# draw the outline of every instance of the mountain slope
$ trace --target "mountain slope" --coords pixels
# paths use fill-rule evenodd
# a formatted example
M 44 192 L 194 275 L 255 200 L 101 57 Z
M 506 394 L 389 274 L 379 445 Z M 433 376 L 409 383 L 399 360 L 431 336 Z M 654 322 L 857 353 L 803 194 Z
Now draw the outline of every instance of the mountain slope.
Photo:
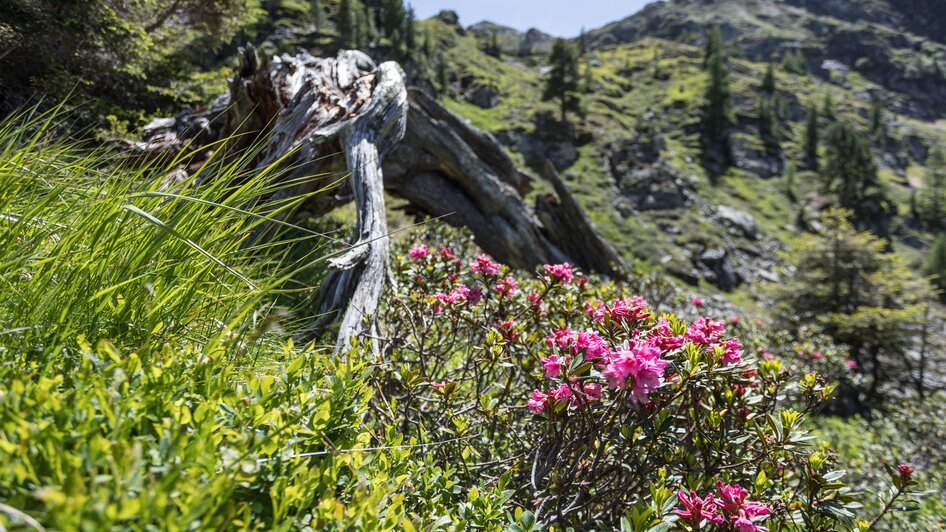
M 818 176 L 802 166 L 805 107 L 821 105 L 828 93 L 835 102 L 835 115 L 868 132 L 872 95 L 878 95 L 886 106 L 882 131 L 870 139 L 891 204 L 880 209 L 876 223 L 893 238 L 893 246 L 918 265 L 932 237 L 910 218 L 911 196 L 926 179 L 925 161 L 930 148 L 946 142 L 946 124 L 915 111 L 916 100 L 836 60 L 821 60 L 809 55 L 820 39 L 812 30 L 795 31 L 785 19 L 814 21 L 816 17 L 803 8 L 777 1 L 728 0 L 716 2 L 678 2 L 653 5 L 630 19 L 589 33 L 594 49 L 583 59 L 590 71 L 591 85 L 585 97 L 585 118 L 571 117 L 570 126 L 559 123 L 554 103 L 541 101 L 544 57 L 491 57 L 482 53 L 476 39 L 436 20 L 424 21 L 446 51 L 452 70 L 452 91 L 446 105 L 500 139 L 518 161 L 536 171 L 545 159 L 554 161 L 600 229 L 638 267 L 668 271 L 686 283 L 732 291 L 738 300 L 757 291 L 743 288 L 779 278 L 779 249 L 785 249 L 832 198 L 824 193 Z M 729 47 L 743 50 L 742 54 L 729 60 L 738 126 L 734 134 L 735 165 L 713 184 L 700 165 L 699 120 L 707 78 L 702 66 L 705 25 L 724 21 Z M 793 43 L 800 43 L 813 74 L 801 76 L 776 67 L 777 94 L 783 102 L 779 151 L 770 153 L 760 139 L 758 108 L 761 81 L 769 58 L 777 63 Z M 487 107 L 471 96 L 478 87 L 487 87 L 496 98 Z M 798 172 L 792 187 L 785 181 L 786 168 L 793 161 Z M 851 54 L 870 52 L 871 47 L 851 40 Z M 893 30 L 871 26 L 869 32 L 889 38 Z M 929 97 L 942 105 L 946 100 L 932 93 Z M 880 48 L 890 57 L 896 49 Z M 856 29 L 836 21 L 837 28 Z M 941 46 L 926 39 L 927 46 Z

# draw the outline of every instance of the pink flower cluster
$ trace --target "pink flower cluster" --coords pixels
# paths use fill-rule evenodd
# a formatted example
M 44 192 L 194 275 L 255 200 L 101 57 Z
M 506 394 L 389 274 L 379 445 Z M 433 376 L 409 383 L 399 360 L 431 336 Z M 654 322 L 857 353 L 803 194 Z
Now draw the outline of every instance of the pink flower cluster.
M 419 244 L 409 250 L 409 254 L 411 258 L 415 263 L 427 257 L 429 253 L 429 247 L 425 244 Z
M 470 288 L 466 284 L 461 284 L 449 292 L 436 292 L 432 297 L 441 305 L 457 304 L 466 302 L 474 305 L 479 303 L 483 298 L 483 293 L 481 288 L 477 286 Z
M 686 338 L 694 343 L 706 345 L 715 343 L 719 340 L 723 333 L 725 328 L 725 323 L 722 321 L 714 321 L 704 316 L 700 316 L 696 321 L 691 324 L 686 333 Z
M 602 373 L 607 380 L 610 389 L 626 388 L 630 378 L 631 380 L 629 396 L 631 400 L 643 405 L 649 401 L 649 395 L 662 384 L 664 371 L 669 362 L 661 358 L 662 351 L 656 343 L 651 340 L 630 340 L 626 346 L 613 353 L 610 361 Z
M 610 306 L 600 301 L 593 303 L 589 301 L 585 303 L 586 313 L 596 323 L 610 323 L 621 324 L 630 323 L 646 319 L 652 315 L 647 310 L 648 303 L 643 297 L 635 296 L 629 299 L 618 299 Z
M 547 264 L 543 266 L 547 275 L 546 278 L 549 282 L 556 283 L 560 283 L 564 285 L 570 284 L 574 277 L 571 264 L 566 262 L 562 264 L 552 265 Z
M 470 269 L 475 273 L 480 273 L 489 276 L 499 275 L 500 271 L 500 265 L 492 260 L 486 255 L 482 254 L 475 259 L 470 265 Z
M 508 276 L 499 280 L 493 288 L 495 292 L 504 298 L 508 298 L 516 293 L 518 286 L 517 281 L 513 278 Z
M 682 490 L 678 491 L 678 498 L 683 508 L 673 511 L 684 521 L 698 529 L 704 520 L 716 524 L 721 524 L 728 521 L 734 529 L 740 532 L 764 532 L 765 528 L 756 524 L 752 519 L 764 516 L 769 514 L 769 508 L 761 502 L 748 500 L 748 491 L 737 484 L 729 485 L 717 480 L 717 496 L 710 492 L 702 500 L 695 491 L 690 490 L 689 494 Z

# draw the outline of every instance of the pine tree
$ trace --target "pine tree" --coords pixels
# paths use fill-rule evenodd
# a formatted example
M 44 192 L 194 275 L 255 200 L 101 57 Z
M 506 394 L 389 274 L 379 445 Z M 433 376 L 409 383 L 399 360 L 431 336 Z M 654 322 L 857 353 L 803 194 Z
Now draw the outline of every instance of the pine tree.
M 776 90 L 776 82 L 774 72 L 774 68 L 772 64 L 773 63 L 769 63 L 762 83 L 762 91 L 769 95 L 773 95 Z
M 929 283 L 913 273 L 899 255 L 885 252 L 887 242 L 869 233 L 857 232 L 850 222 L 851 211 L 830 209 L 822 213 L 820 221 L 823 228 L 818 234 L 801 236 L 785 259 L 794 267 L 794 275 L 773 288 L 775 314 L 785 327 L 796 327 L 803 323 L 821 323 L 824 331 L 837 343 L 850 347 L 850 356 L 872 375 L 868 394 L 875 394 L 890 377 L 904 371 L 905 354 L 914 344 L 931 290 Z
M 819 120 L 817 107 L 813 104 L 808 107 L 806 119 L 804 145 L 805 153 L 805 157 L 809 168 L 813 170 L 817 171 L 819 166 L 818 161 L 819 133 Z
M 769 98 L 764 95 L 760 95 L 758 102 L 759 126 L 760 139 L 770 152 L 777 152 L 779 148 L 777 118 L 771 98 Z
M 709 67 L 711 58 L 714 56 L 718 56 L 722 57 L 725 53 L 722 33 L 719 27 L 713 27 L 708 36 L 704 55 L 703 68 L 706 69 Z
M 440 53 L 437 64 L 437 76 L 440 96 L 448 96 L 450 89 L 450 76 L 446 57 Z
M 825 92 L 823 103 L 823 108 L 822 112 L 825 117 L 829 119 L 835 119 L 833 96 L 830 90 Z
M 785 193 L 789 200 L 794 203 L 797 199 L 795 191 L 795 183 L 796 171 L 794 162 L 790 161 L 786 164 L 785 177 Z
M 309 9 L 312 21 L 316 31 L 322 30 L 325 22 L 325 12 L 321 2 L 321 0 L 310 0 Z
M 357 47 L 356 41 L 357 41 L 356 15 L 353 4 L 356 0 L 340 0 L 336 26 L 342 46 L 350 48 Z
M 662 74 L 660 66 L 660 58 L 659 49 L 655 48 L 654 50 L 652 62 L 653 66 L 653 79 L 659 79 Z
M 787 72 L 798 75 L 804 75 L 808 73 L 808 68 L 807 63 L 803 54 L 798 47 L 784 54 L 781 66 Z
M 429 65 L 433 61 L 434 55 L 434 51 L 433 38 L 432 34 L 429 30 L 425 32 L 423 46 L 422 50 L 424 57 Z
M 577 62 L 578 58 L 576 50 L 563 39 L 559 38 L 554 41 L 550 57 L 551 70 L 548 76 L 542 97 L 543 101 L 558 100 L 560 107 L 562 120 L 567 121 L 567 111 L 579 112 L 581 108 L 580 81 Z
M 582 26 L 579 37 L 579 53 L 582 57 L 587 53 L 588 49 L 587 38 L 584 26 Z
M 493 31 L 490 36 L 489 42 L 486 48 L 486 54 L 499 59 L 502 57 L 502 51 L 499 43 L 498 32 Z
M 827 187 L 837 192 L 840 205 L 846 208 L 854 208 L 866 196 L 869 189 L 878 186 L 877 170 L 868 141 L 848 123 L 843 121 L 835 124 L 829 129 L 825 140 L 826 146 L 825 166 L 822 174 Z
M 583 83 L 583 89 L 585 93 L 592 93 L 594 89 L 594 78 L 591 63 L 590 61 L 586 61 L 585 63 Z
M 403 27 L 403 32 L 404 38 L 402 59 L 406 61 L 412 58 L 416 49 L 416 19 L 413 7 L 409 7 L 406 11 L 405 16 L 402 23 Z
M 368 17 L 363 6 L 359 0 L 353 0 L 354 23 L 353 40 L 355 48 L 361 49 L 367 46 L 369 39 Z
M 931 152 L 926 161 L 927 173 L 928 206 L 924 215 L 928 224 L 934 228 L 939 229 L 946 227 L 944 216 L 944 197 L 946 197 L 946 152 L 941 148 L 936 148 Z
M 720 163 L 727 166 L 731 158 L 730 131 L 735 125 L 735 115 L 733 107 L 727 60 L 718 28 L 714 28 L 709 41 L 707 51 L 712 53 L 707 59 L 707 66 L 710 76 L 710 82 L 706 92 L 706 100 L 703 108 L 701 141 L 703 148 L 704 160 L 709 163 Z M 712 155 L 716 150 L 720 151 L 722 156 L 722 162 Z
M 883 105 L 879 95 L 875 92 L 871 92 L 871 132 L 876 134 L 880 130 L 883 123 Z
M 382 0 L 380 5 L 379 16 L 381 34 L 389 39 L 394 56 L 400 60 L 402 60 L 406 57 L 408 52 L 406 44 L 407 40 L 407 24 L 406 26 L 407 13 L 402 0 Z
M 926 267 L 927 274 L 933 277 L 933 282 L 940 291 L 940 298 L 946 296 L 946 234 L 940 234 L 936 239 L 928 257 Z

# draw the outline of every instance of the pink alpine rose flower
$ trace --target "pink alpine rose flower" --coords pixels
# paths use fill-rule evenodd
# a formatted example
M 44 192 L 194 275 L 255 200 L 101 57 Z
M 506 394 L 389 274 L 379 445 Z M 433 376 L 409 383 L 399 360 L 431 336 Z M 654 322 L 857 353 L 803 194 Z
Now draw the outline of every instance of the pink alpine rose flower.
M 698 528 L 703 519 L 716 524 L 720 524 L 724 522 L 724 518 L 716 512 L 717 506 L 712 494 L 708 494 L 704 499 L 700 499 L 695 491 L 690 490 L 689 495 L 682 490 L 678 490 L 678 498 L 684 509 L 673 510 L 682 520 L 688 522 L 693 528 Z
M 701 297 L 697 296 L 695 296 L 691 298 L 691 303 L 692 305 L 697 307 L 701 307 L 704 305 L 704 301 Z
M 510 297 L 516 293 L 518 285 L 514 278 L 507 276 L 499 281 L 493 288 L 496 293 L 505 298 Z
M 473 261 L 470 266 L 471 271 L 475 273 L 480 273 L 489 276 L 493 276 L 499 274 L 500 270 L 499 264 L 494 262 L 486 255 L 482 254 Z
M 548 402 L 548 395 L 543 393 L 537 389 L 532 392 L 531 397 L 527 402 L 528 409 L 534 414 L 541 414 L 545 409 Z
M 574 277 L 571 264 L 566 262 L 567 263 L 552 265 L 547 264 L 543 266 L 547 275 L 546 278 L 549 282 L 555 283 L 559 283 L 566 285 L 570 284 Z
M 429 247 L 425 244 L 419 244 L 409 250 L 409 254 L 411 258 L 415 263 L 427 257 L 429 252 Z
M 731 365 L 741 362 L 741 352 L 743 345 L 736 339 L 731 339 L 723 342 L 723 353 L 720 359 L 723 365 Z
M 686 334 L 686 338 L 695 343 L 706 345 L 712 344 L 718 341 L 724 330 L 725 325 L 723 321 L 714 321 L 702 315 L 693 323 L 689 327 Z
M 541 358 L 540 361 L 544 369 L 546 378 L 553 378 L 558 377 L 561 373 L 561 369 L 564 361 L 559 359 L 557 355 L 553 354 L 548 357 Z

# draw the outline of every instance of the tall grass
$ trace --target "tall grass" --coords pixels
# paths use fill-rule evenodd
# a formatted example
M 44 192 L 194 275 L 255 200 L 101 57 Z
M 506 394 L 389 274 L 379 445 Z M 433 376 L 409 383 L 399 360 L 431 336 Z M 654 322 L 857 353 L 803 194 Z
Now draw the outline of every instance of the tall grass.
M 252 327 L 265 302 L 284 289 L 290 271 L 298 274 L 311 265 L 307 278 L 317 280 L 319 254 L 325 252 L 323 236 L 278 221 L 278 214 L 307 199 L 299 196 L 278 204 L 256 201 L 282 187 L 276 168 L 264 170 L 262 179 L 246 169 L 253 152 L 230 158 L 222 147 L 183 183 L 168 182 L 189 155 L 186 151 L 157 163 L 138 164 L 102 150 L 88 150 L 50 137 L 56 113 L 11 119 L 0 126 L 0 331 L 2 343 L 37 353 L 69 345 L 76 338 L 109 338 L 135 348 L 180 337 L 212 345 L 217 337 Z M 250 235 L 263 223 L 280 227 L 264 244 L 248 245 Z
M 152 529 L 285 529 L 336 521 L 370 530 L 395 527 L 401 513 L 388 510 L 393 483 L 386 471 L 398 460 L 370 461 L 357 454 L 336 455 L 332 450 L 366 446 L 375 434 L 361 423 L 368 405 L 363 366 L 353 357 L 343 362 L 312 346 L 301 348 L 274 331 L 276 324 L 292 330 L 305 313 L 292 314 L 292 301 L 303 301 L 319 279 L 328 237 L 281 221 L 279 215 L 307 198 L 298 197 L 280 202 L 266 200 L 282 185 L 277 167 L 251 172 L 253 153 L 227 154 L 224 143 L 182 183 L 168 179 L 178 168 L 195 160 L 186 151 L 157 162 L 131 161 L 104 149 L 90 149 L 55 138 L 58 115 L 27 112 L 0 124 L 0 530 L 46 526 L 62 530 Z

